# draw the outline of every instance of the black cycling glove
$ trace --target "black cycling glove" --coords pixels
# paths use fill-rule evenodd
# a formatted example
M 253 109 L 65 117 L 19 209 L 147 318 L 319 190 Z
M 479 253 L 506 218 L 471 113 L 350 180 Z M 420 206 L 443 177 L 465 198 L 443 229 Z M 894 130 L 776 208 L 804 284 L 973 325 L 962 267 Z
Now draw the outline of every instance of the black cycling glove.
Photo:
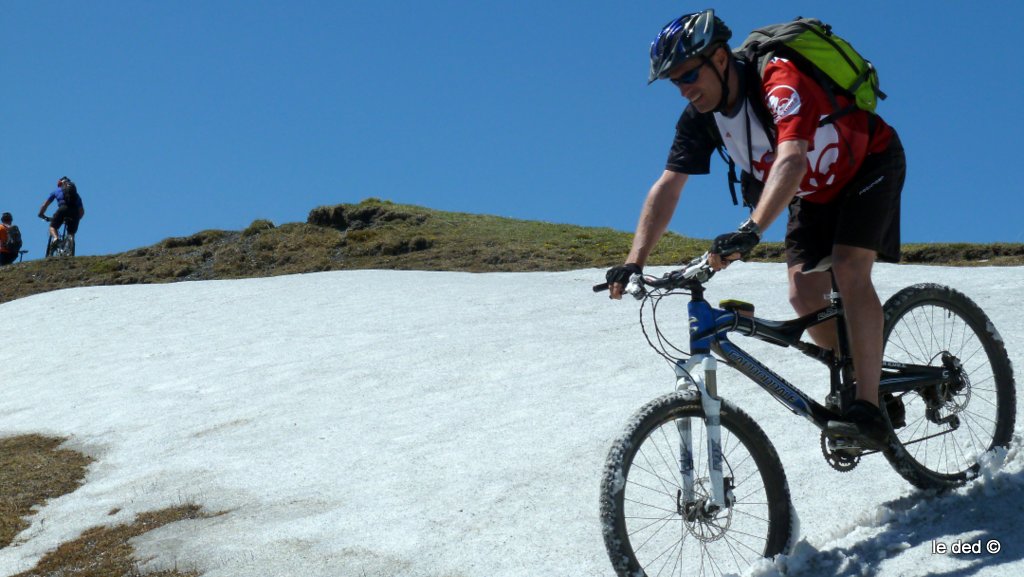
M 627 263 L 627 264 L 616 266 L 609 269 L 606 274 L 606 279 L 609 284 L 618 283 L 627 284 L 632 276 L 635 274 L 642 274 L 642 268 L 638 265 L 634 263 Z
M 760 241 L 760 230 L 757 224 L 753 220 L 748 220 L 741 225 L 737 231 L 720 235 L 714 239 L 711 247 L 710 252 L 725 257 L 735 253 L 740 253 L 740 260 L 745 259 Z

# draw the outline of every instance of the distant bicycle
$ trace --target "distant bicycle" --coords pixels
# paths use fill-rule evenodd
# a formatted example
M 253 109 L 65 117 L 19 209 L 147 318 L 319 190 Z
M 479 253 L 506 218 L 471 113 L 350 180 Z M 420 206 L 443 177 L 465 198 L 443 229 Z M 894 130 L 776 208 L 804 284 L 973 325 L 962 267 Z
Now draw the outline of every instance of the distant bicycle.
M 47 247 L 45 255 L 46 258 L 53 257 L 75 256 L 75 242 L 74 237 L 67 234 L 67 222 L 65 221 L 58 231 L 58 237 L 54 241 L 48 234 L 47 243 Z M 50 222 L 52 218 L 45 216 L 40 216 L 45 222 Z

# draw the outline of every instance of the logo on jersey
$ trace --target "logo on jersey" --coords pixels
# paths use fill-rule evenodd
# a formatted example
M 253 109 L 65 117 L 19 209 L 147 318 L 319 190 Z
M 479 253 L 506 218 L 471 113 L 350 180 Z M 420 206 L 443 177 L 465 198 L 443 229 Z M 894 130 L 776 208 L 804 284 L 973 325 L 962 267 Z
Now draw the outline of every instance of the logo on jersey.
M 776 123 L 783 117 L 794 115 L 798 113 L 801 107 L 801 100 L 799 94 L 793 87 L 786 85 L 780 85 L 773 88 L 766 97 L 768 107 Z
M 802 197 L 834 185 L 838 174 L 838 168 L 837 164 L 840 154 L 840 138 L 834 123 L 829 123 L 818 129 L 815 133 L 813 149 L 808 152 L 808 171 L 797 195 Z

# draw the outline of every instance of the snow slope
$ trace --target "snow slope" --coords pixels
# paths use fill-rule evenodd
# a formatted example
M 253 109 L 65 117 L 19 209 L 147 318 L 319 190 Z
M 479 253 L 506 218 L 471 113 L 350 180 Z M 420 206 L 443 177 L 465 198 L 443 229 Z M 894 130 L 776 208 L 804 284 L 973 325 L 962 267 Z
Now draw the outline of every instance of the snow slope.
M 96 458 L 83 487 L 42 507 L 14 545 L 0 551 L 0 575 L 30 569 L 42 554 L 92 526 L 130 521 L 136 513 L 191 501 L 226 515 L 169 525 L 137 540 L 148 567 L 195 567 L 209 576 L 611 576 L 597 521 L 599 473 L 609 444 L 633 410 L 673 387 L 672 370 L 645 344 L 637 322 L 637 302 L 612 302 L 589 291 L 604 272 L 587 270 L 562 273 L 480 274 L 377 271 L 337 272 L 262 279 L 74 289 L 44 294 L 0 305 L 3 322 L 21 340 L 0 353 L 5 375 L 0 402 L 0 436 L 33 432 L 70 437 L 69 445 Z M 933 497 L 914 490 L 878 457 L 843 475 L 828 468 L 818 450 L 818 432 L 734 372 L 725 371 L 718 390 L 757 419 L 779 449 L 801 521 L 801 541 L 790 556 L 751 569 L 750 574 L 808 576 L 898 575 L 999 576 L 1024 574 L 1024 530 L 1016 521 L 1024 508 L 1024 456 L 1015 448 L 997 457 L 983 478 L 951 494 Z M 1024 282 L 1024 268 L 952 268 L 878 265 L 875 279 L 883 300 L 903 286 L 924 281 L 951 284 L 975 299 L 991 316 L 1018 368 L 1024 361 L 1024 312 L 1011 296 Z M 782 265 L 737 264 L 711 281 L 708 299 L 740 298 L 757 304 L 759 317 L 790 318 Z M 743 339 L 743 346 L 809 393 L 821 398 L 827 390 L 825 370 L 797 353 Z M 999 554 L 933 554 L 935 543 L 950 543 L 999 540 Z

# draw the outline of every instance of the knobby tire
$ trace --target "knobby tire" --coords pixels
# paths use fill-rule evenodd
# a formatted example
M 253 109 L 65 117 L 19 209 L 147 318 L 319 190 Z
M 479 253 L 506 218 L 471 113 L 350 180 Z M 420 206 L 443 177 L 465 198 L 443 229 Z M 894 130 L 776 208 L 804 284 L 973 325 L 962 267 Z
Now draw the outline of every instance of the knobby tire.
M 905 411 L 904 425 L 895 429 L 894 440 L 884 453 L 895 469 L 912 484 L 923 489 L 948 489 L 961 485 L 978 475 L 980 458 L 987 451 L 1009 445 L 1014 428 L 1016 403 L 1013 370 L 1001 337 L 988 317 L 970 298 L 951 288 L 935 284 L 920 284 L 902 289 L 884 304 L 884 358 L 889 361 L 937 366 L 961 366 L 963 376 L 957 387 L 927 387 L 898 395 Z M 894 418 L 885 410 L 891 427 Z
M 601 486 L 601 517 L 605 543 L 612 565 L 619 576 L 641 577 L 645 575 L 717 575 L 743 572 L 754 560 L 779 554 L 789 545 L 794 527 L 789 489 L 778 454 L 761 428 L 747 415 L 728 401 L 722 401 L 721 414 L 723 471 L 735 486 L 731 490 L 737 501 L 711 519 L 686 522 L 677 503 L 680 489 L 678 419 L 691 419 L 695 482 L 697 495 L 710 495 L 704 417 L 699 392 L 674 392 L 651 401 L 636 413 L 623 433 L 612 445 L 604 470 Z

